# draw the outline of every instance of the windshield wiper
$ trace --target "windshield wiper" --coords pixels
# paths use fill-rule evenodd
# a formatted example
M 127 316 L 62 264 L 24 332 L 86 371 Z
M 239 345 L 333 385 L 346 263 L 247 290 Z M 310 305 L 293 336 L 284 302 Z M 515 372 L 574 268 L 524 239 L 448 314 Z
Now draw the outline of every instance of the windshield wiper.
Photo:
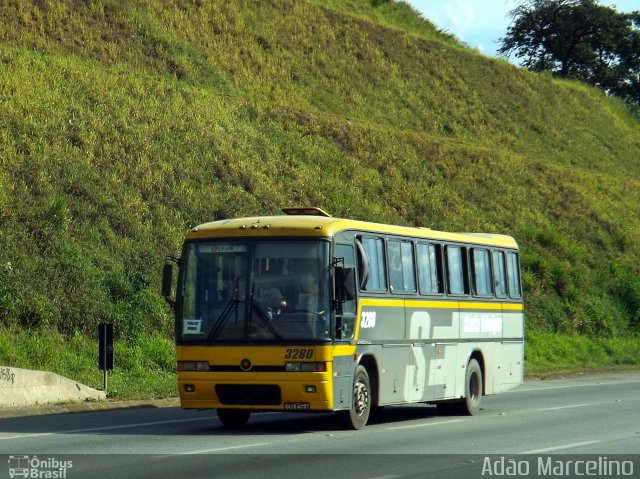
M 261 307 L 257 304 L 253 302 L 253 299 L 255 287 L 255 281 L 252 285 L 251 292 L 249 300 L 249 308 L 248 323 L 251 324 L 254 309 L 258 312 L 257 316 L 261 321 L 264 324 L 274 337 L 281 341 L 284 340 L 283 336 L 275 329 L 269 320 L 266 314 Z
M 207 342 L 210 343 L 214 340 L 222 329 L 226 324 L 231 314 L 236 308 L 240 301 L 238 299 L 238 293 L 239 289 L 237 285 L 230 300 L 228 301 L 223 310 L 217 319 L 215 327 L 211 329 L 207 336 Z

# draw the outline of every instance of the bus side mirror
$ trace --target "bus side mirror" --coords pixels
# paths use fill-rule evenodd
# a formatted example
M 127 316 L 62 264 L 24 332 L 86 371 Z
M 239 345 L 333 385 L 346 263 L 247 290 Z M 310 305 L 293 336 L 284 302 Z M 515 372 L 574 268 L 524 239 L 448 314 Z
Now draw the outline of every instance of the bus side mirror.
M 166 261 L 163 268 L 162 283 L 162 288 L 161 293 L 165 300 L 171 307 L 175 307 L 175 301 L 171 298 L 172 294 L 173 270 L 173 265 Z
M 344 269 L 344 293 L 345 291 L 344 299 L 347 301 L 353 301 L 356 297 L 356 288 L 355 267 L 350 267 Z
M 336 299 L 341 303 L 348 301 L 354 300 L 356 296 L 355 268 L 351 267 L 335 267 L 336 293 Z

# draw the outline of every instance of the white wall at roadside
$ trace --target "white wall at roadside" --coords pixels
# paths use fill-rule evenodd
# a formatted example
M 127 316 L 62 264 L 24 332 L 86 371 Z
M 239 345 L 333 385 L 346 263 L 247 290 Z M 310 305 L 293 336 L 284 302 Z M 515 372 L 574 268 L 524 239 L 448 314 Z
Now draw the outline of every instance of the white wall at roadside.
M 12 367 L 0 366 L 0 407 L 17 407 L 41 404 L 50 404 L 66 402 L 77 402 L 102 400 L 106 399 L 106 393 L 89 387 L 67 378 L 51 372 L 24 369 Z

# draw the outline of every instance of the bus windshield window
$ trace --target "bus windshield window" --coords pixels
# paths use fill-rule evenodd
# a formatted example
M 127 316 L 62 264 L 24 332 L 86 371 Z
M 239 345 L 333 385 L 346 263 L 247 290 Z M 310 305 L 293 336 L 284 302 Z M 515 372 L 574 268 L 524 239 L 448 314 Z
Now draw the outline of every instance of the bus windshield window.
M 330 339 L 329 254 L 329 243 L 321 241 L 287 241 L 283 240 L 241 241 L 195 242 L 187 244 L 183 257 L 183 269 L 177 318 L 178 341 L 208 343 L 242 341 L 324 340 Z

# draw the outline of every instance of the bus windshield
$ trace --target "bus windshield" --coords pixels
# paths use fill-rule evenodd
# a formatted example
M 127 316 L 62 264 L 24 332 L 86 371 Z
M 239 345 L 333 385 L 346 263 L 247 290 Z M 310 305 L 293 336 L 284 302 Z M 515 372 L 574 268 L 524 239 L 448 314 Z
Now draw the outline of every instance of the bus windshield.
M 202 241 L 187 243 L 184 251 L 176 321 L 177 341 L 184 343 L 211 343 L 249 341 L 279 342 L 293 340 L 330 340 L 329 257 L 329 242 L 316 240 L 226 240 L 222 241 Z

